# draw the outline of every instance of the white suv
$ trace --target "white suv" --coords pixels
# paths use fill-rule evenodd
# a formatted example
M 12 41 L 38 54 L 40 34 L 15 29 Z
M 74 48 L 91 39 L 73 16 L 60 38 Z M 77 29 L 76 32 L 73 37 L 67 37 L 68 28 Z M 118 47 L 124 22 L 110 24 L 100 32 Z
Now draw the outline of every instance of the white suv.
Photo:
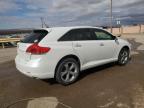
M 62 83 L 60 84 L 67 85 L 73 83 L 78 78 L 80 71 L 97 66 L 111 62 L 113 62 L 117 61 L 119 65 L 124 65 L 128 62 L 130 55 L 130 49 L 131 51 L 130 44 L 126 41 L 121 39 L 114 36 L 108 32 L 99 28 L 93 27 L 57 27 L 53 28 L 44 28 L 36 30 L 35 30 L 28 36 L 19 43 L 18 42 L 17 55 L 15 59 L 16 67 L 19 71 L 28 76 L 38 79 L 40 79 L 55 78 L 57 82 Z

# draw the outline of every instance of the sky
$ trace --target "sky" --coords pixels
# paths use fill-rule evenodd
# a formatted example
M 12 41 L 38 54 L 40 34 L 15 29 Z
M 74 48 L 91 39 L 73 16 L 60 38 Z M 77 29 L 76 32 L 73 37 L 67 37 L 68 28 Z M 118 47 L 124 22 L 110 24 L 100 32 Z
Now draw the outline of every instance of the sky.
M 41 22 L 40 18 L 43 17 L 45 21 L 45 23 L 51 27 L 60 26 L 106 26 L 110 24 L 110 0 L 0 0 L 0 29 L 4 29 L 25 28 L 37 28 L 41 27 Z M 144 23 L 144 0 L 113 0 L 113 25 L 116 25 L 117 20 L 120 20 L 122 25 L 137 24 L 139 24 Z

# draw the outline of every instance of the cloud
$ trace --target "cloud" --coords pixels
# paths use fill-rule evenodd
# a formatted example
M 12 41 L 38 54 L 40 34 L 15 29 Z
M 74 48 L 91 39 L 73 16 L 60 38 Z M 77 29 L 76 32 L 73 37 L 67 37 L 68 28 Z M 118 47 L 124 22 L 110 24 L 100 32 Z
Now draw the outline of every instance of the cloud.
M 19 0 L 1 0 L 0 2 L 0 28 L 4 28 L 1 25 L 9 25 L 10 29 L 12 27 L 25 27 L 23 28 L 30 27 L 36 27 L 40 26 L 40 17 L 44 17 L 46 22 L 50 25 L 53 26 L 62 26 L 83 25 L 98 25 L 96 26 L 104 25 L 108 25 L 110 20 L 110 13 L 109 15 L 110 9 L 110 0 L 23 0 L 25 1 Z M 119 18 L 123 23 L 124 24 L 143 23 L 144 21 L 144 11 L 143 13 L 144 8 L 143 3 L 144 5 L 144 0 L 120 0 L 122 1 L 117 0 L 113 0 L 113 23 L 116 24 L 116 19 Z
M 19 10 L 20 8 L 16 3 L 11 0 L 1 0 L 0 3 L 0 13 L 3 13 L 11 11 Z
M 18 27 L 25 28 L 29 28 L 33 27 L 37 28 L 40 27 L 41 24 L 39 20 L 37 19 L 33 19 L 20 17 L 14 16 L 8 17 L 10 16 L 1 16 L 0 19 L 1 22 L 2 20 L 0 27 L 1 28 L 2 28 L 1 25 L 7 25 L 4 27 L 15 28 L 20 28 Z

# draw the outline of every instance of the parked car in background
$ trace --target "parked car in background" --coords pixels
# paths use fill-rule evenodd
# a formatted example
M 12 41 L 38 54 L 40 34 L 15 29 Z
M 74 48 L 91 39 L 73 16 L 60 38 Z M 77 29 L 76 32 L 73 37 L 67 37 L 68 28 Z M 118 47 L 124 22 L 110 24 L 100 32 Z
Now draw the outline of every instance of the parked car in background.
M 56 27 L 54 28 L 43 28 L 35 30 L 27 37 L 21 41 L 18 45 L 17 51 L 17 55 L 15 59 L 16 67 L 19 71 L 28 76 L 38 79 L 40 79 L 55 78 L 57 82 L 62 83 L 60 84 L 66 85 L 70 84 L 76 81 L 79 75 L 80 71 L 97 66 L 112 62 L 116 62 L 120 65 L 125 65 L 129 61 L 131 48 L 129 42 L 127 42 L 127 41 L 114 36 L 110 33 L 102 29 L 94 27 Z

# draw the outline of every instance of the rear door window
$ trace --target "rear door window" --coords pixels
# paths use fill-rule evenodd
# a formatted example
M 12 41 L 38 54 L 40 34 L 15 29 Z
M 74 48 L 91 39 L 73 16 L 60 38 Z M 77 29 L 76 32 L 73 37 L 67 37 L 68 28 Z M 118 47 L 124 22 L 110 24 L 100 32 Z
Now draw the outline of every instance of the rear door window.
M 22 43 L 39 43 L 48 33 L 48 31 L 44 30 L 34 30 L 31 34 L 27 35 L 24 39 L 21 40 Z
M 57 41 L 84 41 L 91 40 L 95 40 L 95 38 L 92 34 L 90 30 L 91 29 L 74 29 L 76 30 L 72 30 L 67 33 L 61 38 Z

